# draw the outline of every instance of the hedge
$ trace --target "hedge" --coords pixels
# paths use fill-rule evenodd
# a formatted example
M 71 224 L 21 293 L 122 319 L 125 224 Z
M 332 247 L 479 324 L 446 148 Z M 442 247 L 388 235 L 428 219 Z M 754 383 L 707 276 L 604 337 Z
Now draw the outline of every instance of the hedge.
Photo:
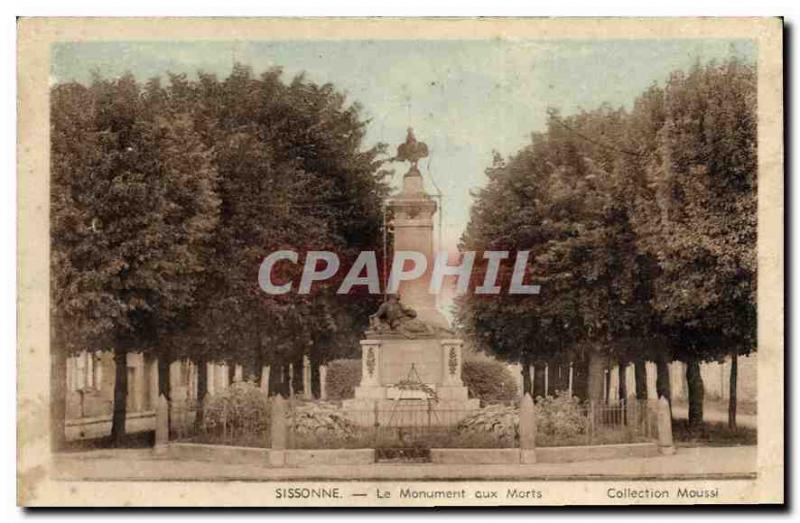
M 511 401 L 518 397 L 518 388 L 514 377 L 506 365 L 498 361 L 485 358 L 479 359 L 466 359 L 463 365 L 462 378 L 469 391 L 471 397 L 480 399 L 485 402 Z
M 332 400 L 337 400 L 353 398 L 354 396 L 355 387 L 359 385 L 361 380 L 361 370 L 362 364 L 360 359 L 340 359 L 329 362 L 327 367 L 326 388 L 327 399 Z

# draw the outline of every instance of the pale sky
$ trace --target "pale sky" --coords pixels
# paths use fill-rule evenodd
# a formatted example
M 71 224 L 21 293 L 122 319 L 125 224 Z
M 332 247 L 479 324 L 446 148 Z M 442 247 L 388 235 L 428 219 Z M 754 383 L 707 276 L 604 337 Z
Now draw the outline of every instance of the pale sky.
M 693 63 L 736 56 L 755 62 L 757 51 L 755 43 L 745 40 L 660 40 L 552 41 L 489 40 L 473 41 L 294 41 L 102 42 L 54 44 L 52 51 L 52 81 L 88 81 L 93 69 L 108 77 L 130 72 L 141 80 L 167 72 L 194 74 L 200 70 L 226 77 L 235 60 L 252 67 L 256 75 L 273 66 L 283 66 L 285 81 L 303 71 L 315 83 L 331 83 L 363 106 L 363 116 L 370 119 L 365 145 L 387 142 L 393 154 L 395 146 L 405 139 L 407 126 L 414 127 L 417 139 L 427 143 L 432 154 L 419 163 L 429 189 L 431 176 L 443 192 L 444 249 L 453 251 L 467 223 L 471 199 L 468 191 L 485 185 L 484 169 L 491 164 L 493 150 L 509 156 L 529 142 L 530 133 L 544 129 L 547 107 L 559 108 L 565 116 L 582 108 L 593 109 L 603 103 L 630 108 L 636 96 L 654 82 L 663 83 L 672 70 L 689 68 Z M 406 167 L 396 164 L 395 184 L 399 183 Z

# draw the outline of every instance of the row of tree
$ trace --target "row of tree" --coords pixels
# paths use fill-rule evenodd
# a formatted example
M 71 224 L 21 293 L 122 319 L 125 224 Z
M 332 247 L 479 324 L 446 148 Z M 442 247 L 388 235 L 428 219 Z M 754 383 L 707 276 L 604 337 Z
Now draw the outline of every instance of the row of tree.
M 126 359 L 130 352 L 141 352 L 159 359 L 160 392 L 169 397 L 168 365 L 183 357 L 198 363 L 199 398 L 207 392 L 206 362 L 243 363 L 249 376 L 259 380 L 262 367 L 269 365 L 271 392 L 286 392 L 289 363 L 298 370 L 304 354 L 309 356 L 316 377 L 321 360 L 349 355 L 378 299 L 365 294 L 330 299 L 334 292 L 320 285 L 313 295 L 268 296 L 258 288 L 258 268 L 265 255 L 278 249 L 328 249 L 347 259 L 362 250 L 380 250 L 383 202 L 389 190 L 382 164 L 384 146 L 364 147 L 365 123 L 356 104 L 351 105 L 329 84 L 317 85 L 299 76 L 286 84 L 276 68 L 256 78 L 247 67 L 237 65 L 225 80 L 201 72 L 196 80 L 170 74 L 165 86 L 157 77 L 141 86 L 131 74 L 115 79 L 94 78 L 90 85 L 63 83 L 51 88 L 51 339 L 54 442 L 59 445 L 64 436 L 65 357 L 79 350 L 113 350 L 116 367 L 112 436 L 117 441 L 124 435 L 127 386 Z M 299 268 L 286 265 L 280 278 Z
M 497 155 L 487 173 L 489 184 L 476 193 L 470 222 L 461 242 L 465 250 L 531 251 L 531 279 L 542 287 L 536 298 L 507 295 L 485 297 L 470 295 L 459 302 L 458 314 L 461 327 L 478 347 L 508 360 L 532 364 L 559 361 L 575 361 L 577 376 L 586 376 L 588 399 L 602 400 L 604 372 L 610 363 L 634 364 L 638 397 L 644 397 L 644 362 L 657 362 L 657 392 L 669 398 L 668 362 L 685 361 L 691 425 L 702 422 L 703 386 L 699 363 L 732 357 L 730 424 L 735 426 L 737 356 L 756 349 L 756 73 L 753 66 L 732 58 L 724 64 L 695 65 L 688 73 L 674 72 L 663 87 L 654 85 L 639 96 L 630 112 L 606 106 L 567 117 L 550 110 L 546 131 L 533 134 L 531 143 L 507 160 Z

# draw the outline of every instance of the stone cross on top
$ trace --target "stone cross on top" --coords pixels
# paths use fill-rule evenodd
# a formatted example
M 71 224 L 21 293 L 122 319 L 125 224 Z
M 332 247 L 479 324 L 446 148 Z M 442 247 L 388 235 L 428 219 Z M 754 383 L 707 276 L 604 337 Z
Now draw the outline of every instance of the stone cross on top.
M 407 161 L 411 163 L 412 169 L 416 169 L 419 160 L 428 156 L 429 153 L 427 145 L 423 142 L 418 142 L 414 135 L 413 129 L 409 126 L 407 133 L 406 141 L 398 146 L 395 161 Z

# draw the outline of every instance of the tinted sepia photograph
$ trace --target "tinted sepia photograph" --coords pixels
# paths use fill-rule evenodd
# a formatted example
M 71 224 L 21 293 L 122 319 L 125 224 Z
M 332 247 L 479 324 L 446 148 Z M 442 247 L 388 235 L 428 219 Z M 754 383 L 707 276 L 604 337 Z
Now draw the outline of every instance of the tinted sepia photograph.
M 18 21 L 19 173 L 18 504 L 25 506 L 198 506 L 383 507 L 784 503 L 783 91 L 782 19 L 71 19 L 23 18 Z

